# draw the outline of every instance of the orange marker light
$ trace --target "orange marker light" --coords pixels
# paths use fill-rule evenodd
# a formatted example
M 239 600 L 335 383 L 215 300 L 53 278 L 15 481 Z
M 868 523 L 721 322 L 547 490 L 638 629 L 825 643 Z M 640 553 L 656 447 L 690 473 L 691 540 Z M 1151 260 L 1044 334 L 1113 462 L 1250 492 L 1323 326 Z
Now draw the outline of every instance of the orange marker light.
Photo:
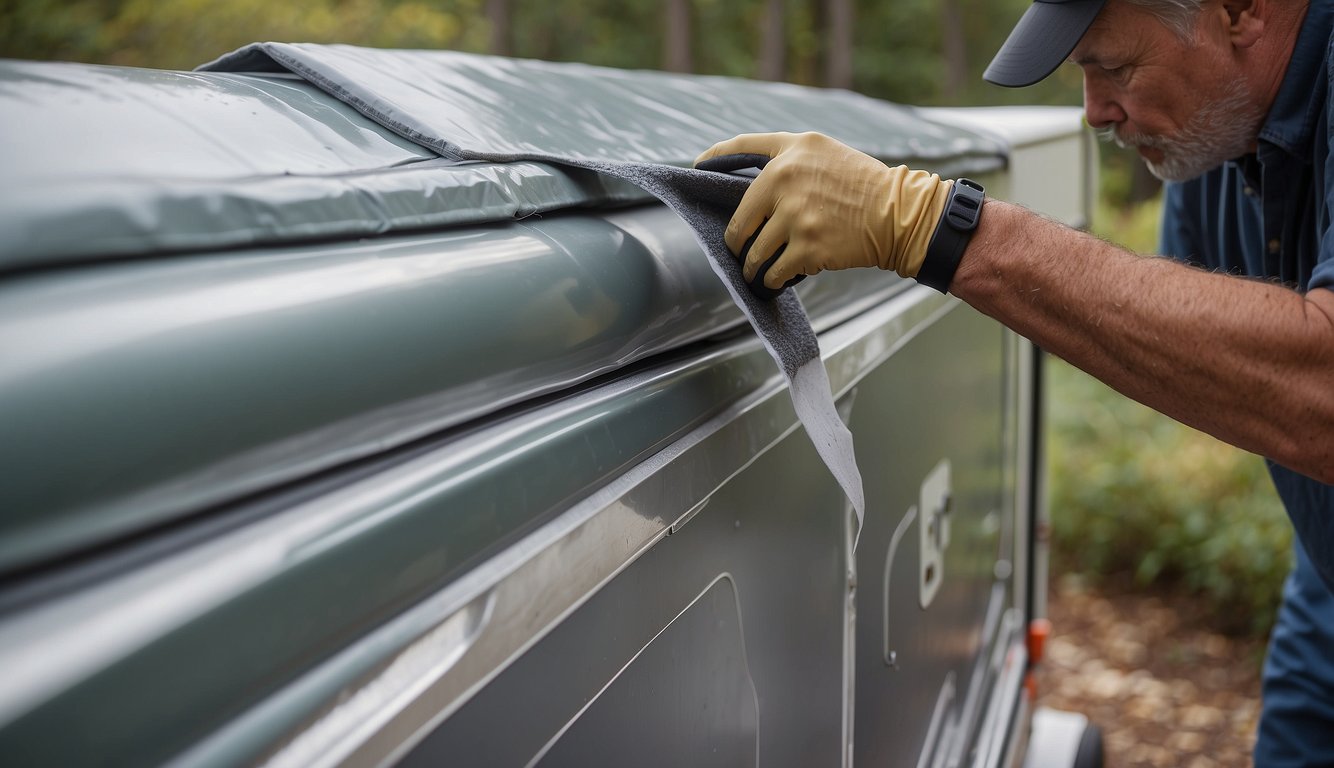
M 1042 659 L 1045 649 L 1046 642 L 1051 632 L 1051 622 L 1045 618 L 1031 620 L 1028 629 L 1026 643 L 1030 666 L 1037 665 Z

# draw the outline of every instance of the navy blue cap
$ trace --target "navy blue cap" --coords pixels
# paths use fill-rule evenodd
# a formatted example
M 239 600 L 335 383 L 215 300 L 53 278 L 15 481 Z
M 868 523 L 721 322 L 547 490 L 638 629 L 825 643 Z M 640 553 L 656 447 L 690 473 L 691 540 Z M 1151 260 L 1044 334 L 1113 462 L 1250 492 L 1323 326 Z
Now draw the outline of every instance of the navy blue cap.
M 1107 0 L 1036 0 L 1024 14 L 984 73 L 984 79 L 995 84 L 1010 87 L 1020 87 L 1034 84 L 1048 76 L 1069 56 L 1103 7 Z

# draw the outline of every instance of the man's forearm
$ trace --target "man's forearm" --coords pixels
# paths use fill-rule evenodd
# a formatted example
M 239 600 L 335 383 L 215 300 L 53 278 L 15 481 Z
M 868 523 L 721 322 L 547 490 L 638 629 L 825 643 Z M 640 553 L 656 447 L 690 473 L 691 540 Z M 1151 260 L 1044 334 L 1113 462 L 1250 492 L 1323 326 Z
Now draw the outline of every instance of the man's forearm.
M 1274 284 L 1206 272 L 1160 258 L 1139 256 L 1001 201 L 988 201 L 982 221 L 951 285 L 950 292 L 1123 393 L 1174 418 L 1324 482 L 1334 482 L 1334 291 L 1318 289 L 1307 296 Z

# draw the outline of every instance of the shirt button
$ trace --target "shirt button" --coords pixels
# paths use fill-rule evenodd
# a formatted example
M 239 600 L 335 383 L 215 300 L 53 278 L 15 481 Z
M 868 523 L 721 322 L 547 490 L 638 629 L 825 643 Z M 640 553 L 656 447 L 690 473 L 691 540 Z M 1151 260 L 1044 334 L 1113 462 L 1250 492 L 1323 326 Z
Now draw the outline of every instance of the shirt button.
M 1271 255 L 1276 255 L 1280 252 L 1281 244 L 1280 239 L 1275 238 L 1268 241 L 1267 245 L 1268 251 Z

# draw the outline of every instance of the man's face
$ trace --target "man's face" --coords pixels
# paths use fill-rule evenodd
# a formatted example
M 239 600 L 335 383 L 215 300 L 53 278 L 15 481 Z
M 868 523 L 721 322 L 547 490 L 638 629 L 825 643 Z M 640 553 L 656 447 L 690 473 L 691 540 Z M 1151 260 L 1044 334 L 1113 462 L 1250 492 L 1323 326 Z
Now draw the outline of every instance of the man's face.
M 1119 144 L 1135 147 L 1154 175 L 1167 180 L 1190 179 L 1252 150 L 1264 113 L 1254 102 L 1234 58 L 1221 11 L 1212 3 L 1205 4 L 1193 40 L 1183 40 L 1151 14 L 1122 0 L 1110 0 L 1073 52 L 1070 59 L 1083 68 L 1085 113 L 1091 126 L 1112 133 Z

